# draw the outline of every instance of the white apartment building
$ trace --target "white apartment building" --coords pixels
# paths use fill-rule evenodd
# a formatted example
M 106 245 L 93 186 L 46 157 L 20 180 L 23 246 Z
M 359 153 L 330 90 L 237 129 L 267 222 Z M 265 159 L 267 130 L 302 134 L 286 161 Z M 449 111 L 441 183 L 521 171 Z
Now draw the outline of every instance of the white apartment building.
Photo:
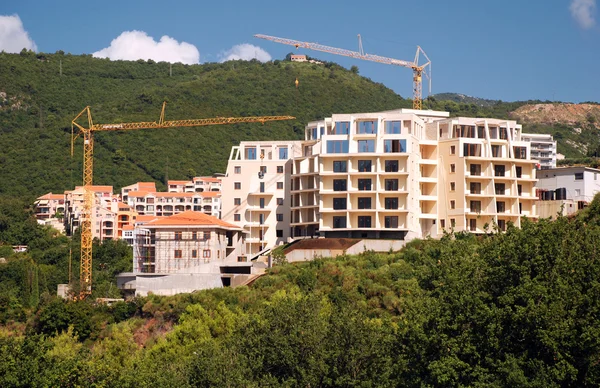
M 248 234 L 246 238 L 246 251 L 250 258 L 257 255 L 267 248 L 286 242 L 291 235 L 290 226 L 290 209 L 291 203 L 290 190 L 292 167 L 291 159 L 296 156 L 300 156 L 302 151 L 302 141 L 257 141 L 255 142 L 241 142 L 239 146 L 233 146 L 229 159 L 226 176 L 222 178 L 222 219 L 226 222 L 236 225 L 245 229 Z
M 541 200 L 570 200 L 578 202 L 589 203 L 600 190 L 600 170 L 594 168 L 582 166 L 573 166 L 571 167 L 562 167 L 538 171 L 538 179 L 536 187 L 539 191 L 538 195 Z
M 540 164 L 539 169 L 546 170 L 544 169 L 556 168 L 557 162 L 557 143 L 550 134 L 542 134 L 522 133 L 522 141 L 530 142 L 531 154 L 531 159 L 535 160 Z

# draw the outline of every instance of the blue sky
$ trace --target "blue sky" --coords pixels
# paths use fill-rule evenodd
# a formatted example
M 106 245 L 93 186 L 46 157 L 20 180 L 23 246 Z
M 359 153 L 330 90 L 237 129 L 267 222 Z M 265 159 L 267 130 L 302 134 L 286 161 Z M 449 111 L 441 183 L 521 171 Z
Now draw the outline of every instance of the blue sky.
M 421 46 L 432 60 L 433 74 L 432 93 L 455 92 L 479 97 L 509 101 L 529 99 L 555 100 L 576 102 L 600 100 L 600 26 L 597 20 L 600 15 L 595 0 L 480 0 L 376 1 L 372 2 L 313 0 L 295 2 L 279 1 L 129 1 L 52 1 L 14 0 L 0 3 L 0 15 L 9 16 L 18 15 L 26 32 L 38 51 L 51 52 L 61 50 L 75 54 L 100 52 L 110 56 L 124 50 L 144 55 L 144 50 L 161 50 L 152 46 L 163 36 L 169 36 L 163 47 L 168 60 L 179 52 L 191 61 L 214 62 L 236 55 L 243 57 L 256 56 L 261 60 L 283 58 L 293 47 L 253 38 L 257 33 L 319 43 L 357 51 L 357 34 L 362 34 L 365 52 L 412 61 L 417 45 Z M 412 75 L 409 69 L 305 50 L 300 52 L 349 67 L 357 65 L 362 75 L 384 84 L 403 96 L 410 97 L 412 92 Z M 14 18 L 0 18 L 0 48 L 9 51 L 21 41 L 8 31 Z M 111 46 L 111 42 L 125 32 L 134 30 L 144 32 L 138 35 L 125 34 L 112 51 L 100 51 Z M 258 47 L 243 46 L 239 44 L 250 44 Z

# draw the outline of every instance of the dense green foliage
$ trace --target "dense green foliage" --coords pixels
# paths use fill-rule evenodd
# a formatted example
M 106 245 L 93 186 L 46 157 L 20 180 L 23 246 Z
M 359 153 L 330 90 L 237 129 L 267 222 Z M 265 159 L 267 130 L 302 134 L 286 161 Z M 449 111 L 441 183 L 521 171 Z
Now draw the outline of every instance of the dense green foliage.
M 235 61 L 219 64 L 188 65 L 174 64 L 169 77 L 169 64 L 150 61 L 114 61 L 83 56 L 24 52 L 20 55 L 0 53 L 0 77 L 3 81 L 0 92 L 6 92 L 6 99 L 0 98 L 0 138 L 2 145 L 0 156 L 0 194 L 37 196 L 50 191 L 61 192 L 81 182 L 81 139 L 76 143 L 74 159 L 70 157 L 71 120 L 87 105 L 91 106 L 95 123 L 110 123 L 158 120 L 162 101 L 168 101 L 166 119 L 205 118 L 220 116 L 292 115 L 297 120 L 257 124 L 164 130 L 151 130 L 95 134 L 95 183 L 120 187 L 140 180 L 164 182 L 166 177 L 173 179 L 185 179 L 191 170 L 198 175 L 224 172 L 231 147 L 243 140 L 298 139 L 303 137 L 305 123 L 338 112 L 376 111 L 410 105 L 410 101 L 403 100 L 389 89 L 331 63 L 320 65 L 275 61 L 264 64 L 256 61 Z M 294 84 L 297 77 L 300 83 L 297 89 Z
M 249 287 L 217 289 L 168 297 L 149 296 L 109 307 L 49 299 L 42 301 L 22 336 L 8 330 L 0 331 L 0 386 L 9 386 L 321 386 L 454 386 L 507 387 L 598 386 L 600 382 L 600 261 L 597 254 L 600 237 L 600 198 L 577 217 L 524 223 L 522 230 L 510 226 L 506 232 L 478 237 L 468 234 L 448 234 L 440 240 L 416 240 L 399 252 L 380 254 L 367 251 L 360 255 L 315 260 L 307 263 L 279 265 Z

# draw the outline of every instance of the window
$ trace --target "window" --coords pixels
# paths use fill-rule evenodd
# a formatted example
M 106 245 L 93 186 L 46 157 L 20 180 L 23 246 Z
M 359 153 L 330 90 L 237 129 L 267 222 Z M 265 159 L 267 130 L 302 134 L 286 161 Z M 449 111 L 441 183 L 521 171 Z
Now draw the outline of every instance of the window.
M 234 169 L 234 174 L 241 174 L 241 166 L 235 166 Z
M 481 213 L 481 201 L 470 201 L 470 211 L 472 212 Z
M 373 140 L 359 140 L 357 141 L 358 147 L 358 152 L 360 153 L 364 153 L 375 152 L 375 141 Z
M 234 198 L 234 206 L 238 206 L 241 205 L 241 198 Z
M 505 166 L 503 165 L 496 165 L 494 166 L 495 176 L 500 177 L 505 176 Z
M 451 209 L 455 209 L 455 200 L 451 200 L 450 203 L 450 207 Z
M 471 164 L 470 167 L 470 175 L 475 176 L 481 176 L 481 165 L 479 164 Z
M 445 220 L 440 220 L 440 226 L 441 228 L 445 228 Z
M 397 191 L 399 186 L 398 183 L 398 179 L 385 179 L 384 183 L 385 185 L 385 190 L 388 191 Z
M 367 191 L 371 190 L 372 183 L 371 179 L 358 179 L 358 190 L 361 191 Z
M 334 161 L 333 164 L 333 171 L 337 173 L 340 172 L 347 172 L 347 161 Z
M 197 258 L 197 250 L 192 250 L 191 254 L 192 258 Z
M 311 134 L 311 139 L 317 139 L 317 128 L 313 128 L 309 129 L 309 130 Z
M 277 213 L 276 216 L 276 220 L 279 222 L 283 221 L 284 218 L 282 213 Z
M 359 160 L 358 163 L 358 171 L 361 172 L 371 172 L 372 164 L 371 160 Z
M 240 190 L 241 188 L 241 182 L 234 182 L 234 189 L 236 190 Z
M 371 216 L 359 216 L 357 217 L 358 221 L 358 227 L 361 228 L 370 228 L 371 226 Z
M 456 186 L 455 182 L 450 182 L 450 191 L 455 191 Z
M 264 193 L 265 191 L 265 182 L 260 182 L 259 187 L 259 189 L 260 193 Z
M 327 153 L 331 154 L 336 153 L 348 153 L 349 148 L 349 144 L 348 140 L 328 140 L 327 143 Z
M 575 189 L 575 196 L 578 197 L 581 195 L 581 190 L 579 189 Z
M 473 232 L 475 232 L 477 229 L 477 220 L 475 219 L 470 219 L 469 222 L 469 230 Z
M 346 217 L 344 216 L 334 216 L 333 219 L 333 228 L 346 228 Z
M 455 173 L 456 171 L 456 166 L 455 164 L 451 164 L 450 167 L 450 171 L 451 173 Z
M 496 206 L 497 208 L 497 213 L 504 213 L 506 211 L 505 202 L 497 202 Z
M 470 156 L 481 157 L 481 144 L 464 143 L 463 148 L 463 156 Z
M 385 216 L 384 220 L 385 228 L 398 228 L 398 216 Z
M 505 189 L 506 191 L 505 184 L 503 183 L 496 183 L 495 186 L 495 194 L 498 195 L 505 195 Z
M 282 198 L 277 198 L 276 202 L 278 206 L 280 206 L 284 204 L 284 199 Z
M 335 135 L 346 134 L 346 135 L 349 134 L 350 122 L 336 122 L 335 125 L 334 129 L 334 133 Z
M 492 157 L 501 157 L 501 146 L 499 145 L 492 145 L 491 147 L 492 153 Z
M 178 241 L 182 240 L 182 232 L 179 231 L 174 233 L 174 238 L 177 242 Z
M 263 174 L 267 173 L 267 166 L 260 166 L 260 167 L 259 171 L 263 173 Z
M 237 222 L 241 221 L 241 215 L 239 213 L 235 213 L 237 214 L 234 214 L 234 221 L 239 221 Z
M 456 220 L 454 219 L 450 219 L 450 223 L 452 228 L 455 228 L 456 226 Z
M 453 144 L 450 148 L 450 153 L 451 155 L 455 155 L 456 153 L 456 146 L 454 145 Z
M 211 251 L 207 249 L 204 249 L 203 252 L 203 258 L 210 258 L 211 256 Z
M 520 166 L 516 166 L 516 176 L 517 178 L 521 178 L 522 176 L 522 167 Z
M 286 147 L 279 147 L 279 160 L 287 160 L 288 158 L 288 148 Z
M 377 123 L 376 119 L 371 121 L 363 121 L 357 122 L 357 133 L 360 134 L 376 134 L 377 132 Z
M 276 231 L 276 237 L 278 238 L 282 238 L 283 236 L 283 230 L 279 229 L 277 230 Z
M 501 231 L 506 231 L 506 221 L 504 220 L 498 220 L 498 226 Z
M 403 140 L 384 140 L 384 152 L 387 153 L 401 153 L 406 152 L 406 140 L 402 139 Z
M 584 178 L 584 174 L 582 173 L 576 173 L 574 174 L 575 180 L 583 180 Z
M 182 250 L 174 250 L 174 258 L 182 258 Z
M 471 182 L 470 185 L 470 194 L 481 194 L 481 183 L 479 182 Z
M 336 191 L 346 191 L 347 189 L 347 183 L 346 179 L 334 179 L 333 182 L 333 190 Z
M 333 198 L 333 209 L 336 210 L 342 210 L 347 209 L 347 199 L 345 198 Z
M 371 209 L 371 198 L 369 197 L 359 197 L 358 200 L 358 209 Z
M 401 132 L 401 121 L 386 121 L 385 124 L 385 128 L 384 130 L 385 134 L 400 134 Z
M 265 207 L 265 198 L 259 198 L 259 207 L 262 209 L 266 208 Z
M 211 238 L 211 233 L 210 231 L 206 232 L 207 231 L 203 232 L 203 240 L 210 240 Z
M 284 167 L 282 166 L 277 166 L 277 173 L 283 173 L 284 171 Z
M 283 182 L 277 182 L 277 186 L 276 184 L 277 189 L 283 189 Z
M 385 172 L 398 172 L 399 170 L 398 160 L 386 160 L 385 163 Z
M 264 224 L 265 220 L 265 214 L 259 214 L 259 224 L 262 225 Z
M 385 209 L 398 209 L 398 198 L 396 197 L 393 197 L 389 198 L 385 198 Z
M 256 160 L 257 156 L 256 152 L 256 148 L 251 148 L 249 147 L 245 149 L 246 157 L 247 160 Z
M 515 147 L 517 146 L 513 147 L 514 153 L 514 158 L 517 159 L 526 159 L 526 147 Z
M 518 193 L 519 196 L 523 195 L 522 194 L 522 185 L 518 184 L 520 185 L 517 185 Z

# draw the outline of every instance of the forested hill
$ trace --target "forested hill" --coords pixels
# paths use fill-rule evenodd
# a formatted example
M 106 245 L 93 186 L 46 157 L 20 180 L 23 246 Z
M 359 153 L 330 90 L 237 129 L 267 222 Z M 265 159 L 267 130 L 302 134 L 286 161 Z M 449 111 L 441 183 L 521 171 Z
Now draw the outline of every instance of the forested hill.
M 222 116 L 293 115 L 297 120 L 258 124 L 244 124 L 194 128 L 105 133 L 95 133 L 95 183 L 122 186 L 139 180 L 164 182 L 165 178 L 182 180 L 188 176 L 224 172 L 231 146 L 244 140 L 301 139 L 306 122 L 336 113 L 384 110 L 411 106 L 411 102 L 403 99 L 388 88 L 332 63 L 322 65 L 276 61 L 265 63 L 254 61 L 236 61 L 198 65 L 169 64 L 150 61 L 114 61 L 94 58 L 88 55 L 42 54 L 24 52 L 20 54 L 0 53 L 0 195 L 25 195 L 32 198 L 49 191 L 60 192 L 81 183 L 82 141 L 76 142 L 74 158 L 70 156 L 71 120 L 87 105 L 91 106 L 94 122 L 105 123 L 158 120 L 162 101 L 168 101 L 166 119 L 205 118 Z M 297 77 L 300 87 L 294 86 Z

